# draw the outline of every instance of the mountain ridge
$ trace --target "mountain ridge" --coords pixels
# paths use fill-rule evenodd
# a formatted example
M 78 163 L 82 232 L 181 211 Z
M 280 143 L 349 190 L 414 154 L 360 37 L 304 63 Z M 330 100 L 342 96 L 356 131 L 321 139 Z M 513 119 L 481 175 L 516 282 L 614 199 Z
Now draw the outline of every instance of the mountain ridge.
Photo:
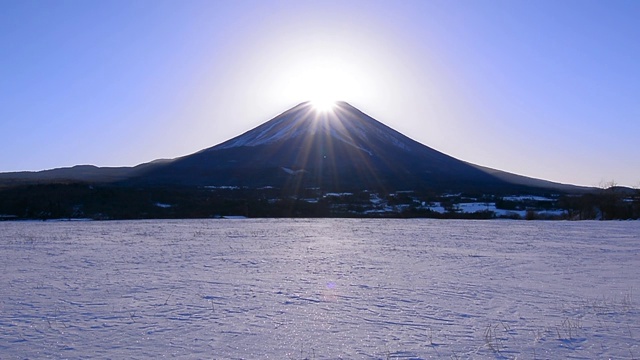
M 219 144 L 182 157 L 152 161 L 132 167 L 100 167 L 85 165 L 34 172 L 0 173 L 0 220 L 81 218 L 112 219 L 205 218 L 228 216 L 261 217 L 419 217 L 489 219 L 493 218 L 528 219 L 634 219 L 640 216 L 640 193 L 632 189 L 600 189 L 561 184 L 514 174 L 462 161 L 420 143 L 380 122 L 345 102 L 337 103 L 332 112 L 318 112 L 306 101 L 251 129 Z
M 323 112 L 316 111 L 310 102 L 303 102 L 246 132 L 216 145 L 179 158 L 157 160 L 132 167 L 100 167 L 84 165 L 33 172 L 0 173 L 0 184 L 4 185 L 58 181 L 94 182 L 124 186 L 197 186 L 292 187 L 297 189 L 319 187 L 329 191 L 364 189 L 388 191 L 394 190 L 429 189 L 440 192 L 466 190 L 494 192 L 537 188 L 568 192 L 585 192 L 590 188 L 525 177 L 469 163 L 452 157 L 418 142 L 384 124 L 345 102 L 337 102 L 331 111 Z
M 233 138 L 190 155 L 176 159 L 165 167 L 152 168 L 143 177 L 131 180 L 135 183 L 147 182 L 157 184 L 179 183 L 194 186 L 242 186 L 255 187 L 274 186 L 321 187 L 329 191 L 338 191 L 368 188 L 380 190 L 403 190 L 431 188 L 435 191 L 451 191 L 466 190 L 495 192 L 496 191 L 521 190 L 532 187 L 549 187 L 563 191 L 584 191 L 581 187 L 572 185 L 560 186 L 541 180 L 537 182 L 511 181 L 500 171 L 467 163 L 440 152 L 414 140 L 371 117 L 346 102 L 337 102 L 332 111 L 320 112 L 315 110 L 310 102 L 303 102 L 265 122 Z M 292 175 L 296 175 L 302 179 L 292 179 Z M 515 173 L 511 179 L 519 179 Z

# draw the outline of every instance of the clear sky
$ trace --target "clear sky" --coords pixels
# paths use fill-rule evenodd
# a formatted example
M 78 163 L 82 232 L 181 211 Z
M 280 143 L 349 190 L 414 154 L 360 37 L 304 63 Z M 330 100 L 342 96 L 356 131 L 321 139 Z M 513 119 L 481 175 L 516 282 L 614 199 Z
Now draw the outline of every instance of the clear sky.
M 349 102 L 371 116 L 418 141 L 461 160 L 542 179 L 581 185 L 597 185 L 608 182 L 640 187 L 640 1 L 539 0 L 373 1 L 173 1 L 0 0 L 0 172 L 45 169 L 75 165 L 130 166 L 156 159 L 180 157 L 217 144 L 261 124 L 298 103 L 320 96 Z

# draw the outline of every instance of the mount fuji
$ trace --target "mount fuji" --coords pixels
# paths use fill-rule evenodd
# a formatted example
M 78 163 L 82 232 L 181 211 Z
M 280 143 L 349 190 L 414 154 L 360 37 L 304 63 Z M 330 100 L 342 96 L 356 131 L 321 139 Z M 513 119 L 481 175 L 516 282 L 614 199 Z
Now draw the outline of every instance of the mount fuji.
M 386 191 L 415 190 L 441 192 L 449 191 L 498 192 L 520 191 L 530 188 L 551 188 L 569 190 L 575 187 L 519 176 L 471 164 L 454 158 L 415 141 L 367 115 L 346 102 L 337 102 L 331 111 L 317 111 L 310 102 L 303 102 L 259 126 L 225 142 L 190 155 L 154 166 L 148 166 L 123 182 L 138 185 L 164 185 L 261 188 L 266 187 L 280 188 L 295 193 L 306 188 L 317 188 L 334 192 L 359 190 Z
M 260 217 L 393 216 L 493 218 L 498 217 L 522 217 L 527 215 L 508 211 L 536 208 L 540 211 L 554 210 L 553 216 L 569 217 L 568 212 L 582 218 L 595 218 L 591 209 L 606 203 L 607 197 L 595 197 L 597 204 L 587 198 L 561 195 L 593 193 L 596 189 L 555 183 L 521 176 L 473 164 L 454 158 L 422 144 L 392 129 L 345 102 L 339 102 L 329 111 L 319 111 L 309 102 L 305 102 L 238 136 L 214 146 L 180 158 L 153 161 L 133 167 L 100 167 L 85 165 L 34 172 L 0 173 L 0 220 L 74 218 L 106 219 L 183 218 L 230 216 Z M 568 211 L 555 209 L 562 202 Z
M 85 165 L 34 172 L 0 173 L 0 186 L 40 183 L 80 182 L 122 187 L 133 186 L 137 188 L 156 187 L 190 188 L 195 187 L 222 188 L 238 187 L 253 189 L 270 188 L 281 189 L 283 193 L 294 195 L 311 188 L 327 192 L 364 191 L 387 192 L 408 190 L 436 193 L 454 192 L 497 193 L 542 191 L 583 192 L 586 188 L 525 177 L 465 162 L 442 153 L 411 139 L 367 115 L 346 102 L 337 102 L 331 111 L 317 111 L 310 102 L 304 102 L 247 132 L 220 144 L 183 157 L 169 160 L 158 160 L 132 167 L 109 168 Z

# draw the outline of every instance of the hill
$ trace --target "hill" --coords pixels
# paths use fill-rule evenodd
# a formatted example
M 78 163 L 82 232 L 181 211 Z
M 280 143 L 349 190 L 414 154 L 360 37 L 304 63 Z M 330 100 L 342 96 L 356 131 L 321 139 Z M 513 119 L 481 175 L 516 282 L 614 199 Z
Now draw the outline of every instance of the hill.
M 87 165 L 33 172 L 0 173 L 0 219 L 82 217 L 103 219 L 207 217 L 233 215 L 260 217 L 289 216 L 362 216 L 486 218 L 497 217 L 528 218 L 637 218 L 639 211 L 637 190 L 604 193 L 597 189 L 557 183 L 522 176 L 473 164 L 454 158 L 420 143 L 392 129 L 345 102 L 340 102 L 330 111 L 316 111 L 311 103 L 305 102 L 236 137 L 217 145 L 180 158 L 154 161 L 133 167 L 98 167 Z

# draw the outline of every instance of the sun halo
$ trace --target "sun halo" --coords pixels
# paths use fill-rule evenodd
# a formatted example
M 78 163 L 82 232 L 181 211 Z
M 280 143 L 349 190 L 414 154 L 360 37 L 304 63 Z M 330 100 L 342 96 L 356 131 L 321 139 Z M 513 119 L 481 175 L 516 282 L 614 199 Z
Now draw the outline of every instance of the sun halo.
M 325 99 L 315 99 L 310 101 L 311 104 L 314 110 L 321 113 L 324 113 L 332 111 L 335 107 L 336 106 L 336 102 L 335 100 Z
M 320 49 L 310 52 L 299 52 L 295 54 L 288 66 L 278 80 L 275 90 L 270 92 L 293 102 L 308 101 L 310 110 L 320 115 L 335 112 L 339 106 L 339 101 L 352 101 L 356 98 L 361 98 L 367 95 L 373 87 L 364 71 L 365 66 L 356 66 L 359 62 L 354 61 L 348 53 L 337 56 L 332 49 Z

